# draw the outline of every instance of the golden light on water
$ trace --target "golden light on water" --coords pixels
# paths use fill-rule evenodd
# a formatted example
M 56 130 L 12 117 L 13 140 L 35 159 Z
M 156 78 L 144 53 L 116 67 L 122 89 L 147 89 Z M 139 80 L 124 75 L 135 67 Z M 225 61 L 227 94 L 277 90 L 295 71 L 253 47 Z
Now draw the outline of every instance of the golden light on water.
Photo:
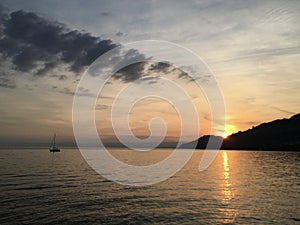
M 227 152 L 225 151 L 222 152 L 223 164 L 223 184 L 222 193 L 223 195 L 222 202 L 224 205 L 228 205 L 233 197 L 234 195 L 232 191 L 232 185 L 230 177 L 229 158 Z M 237 211 L 233 209 L 227 208 L 226 207 L 223 211 L 224 215 L 223 223 L 233 223 L 237 214 Z
M 223 192 L 224 196 L 223 201 L 225 201 L 225 202 L 229 200 L 233 197 L 233 194 L 231 190 L 231 182 L 230 177 L 229 166 L 228 155 L 226 151 L 224 151 L 223 153 L 222 151 L 223 165 L 223 173 L 224 179 L 223 188 Z
M 229 171 L 229 169 L 228 156 L 226 151 L 225 150 L 222 154 L 223 160 L 224 171 Z

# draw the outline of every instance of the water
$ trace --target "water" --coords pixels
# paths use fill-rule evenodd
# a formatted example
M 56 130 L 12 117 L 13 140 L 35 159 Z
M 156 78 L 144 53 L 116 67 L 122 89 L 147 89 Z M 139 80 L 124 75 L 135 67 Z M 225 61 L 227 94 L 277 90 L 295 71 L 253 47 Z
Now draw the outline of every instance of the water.
M 300 224 L 300 152 L 270 152 L 221 151 L 215 161 L 205 172 L 199 173 L 198 167 L 202 151 L 196 151 L 190 161 L 181 171 L 171 178 L 161 183 L 145 187 L 135 187 L 119 185 L 103 178 L 92 170 L 83 159 L 79 151 L 75 149 L 69 149 L 53 155 L 46 150 L 0 150 L 0 224 L 154 224 Z M 113 155 L 131 164 L 149 164 L 160 160 L 170 154 L 171 150 L 156 150 L 145 158 L 143 153 L 134 153 L 122 150 L 113 150 Z

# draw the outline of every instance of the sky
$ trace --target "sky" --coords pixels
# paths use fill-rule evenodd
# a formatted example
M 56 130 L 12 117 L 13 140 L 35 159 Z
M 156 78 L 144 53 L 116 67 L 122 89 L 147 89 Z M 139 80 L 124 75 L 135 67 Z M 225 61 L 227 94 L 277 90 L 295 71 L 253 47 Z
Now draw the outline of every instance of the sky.
M 159 1 L 88 1 L 4 0 L 0 0 L 0 114 L 0 143 L 35 142 L 47 142 L 54 133 L 58 133 L 58 139 L 65 142 L 74 140 L 72 121 L 72 108 L 74 93 L 82 76 L 92 62 L 109 50 L 134 42 L 148 40 L 158 40 L 170 42 L 196 53 L 210 69 L 217 82 L 222 93 L 226 110 L 226 120 L 225 135 L 248 129 L 261 123 L 280 118 L 287 118 L 299 112 L 300 89 L 300 37 L 300 0 L 263 0 L 257 1 L 231 0 Z M 199 122 L 188 126 L 199 126 L 198 136 L 212 133 L 210 102 L 203 91 L 189 77 L 182 68 L 178 68 L 170 62 L 152 62 L 150 57 L 137 49 L 133 49 L 128 56 L 148 61 L 123 68 L 107 81 L 100 95 L 96 98 L 95 117 L 96 124 L 100 137 L 108 142 L 115 142 L 111 113 L 114 101 L 120 92 L 130 84 L 139 89 L 139 95 L 148 89 L 153 90 L 157 89 L 172 93 L 162 82 L 162 78 L 170 79 L 186 91 L 196 108 Z M 128 116 L 129 123 L 133 134 L 143 139 L 150 135 L 149 122 L 152 118 L 161 117 L 167 127 L 165 141 L 178 141 L 181 134 L 181 123 L 180 116 L 172 104 L 160 98 L 150 97 L 141 100 L 135 104 Z M 153 121 L 154 131 L 160 136 L 160 122 Z M 123 97 L 122 106 L 126 106 L 128 98 L 136 95 L 129 93 Z M 82 89 L 82 95 L 87 98 L 93 98 L 88 89 Z M 185 141 L 191 140 L 193 135 L 188 132 L 184 136 Z M 122 128 L 121 135 L 126 137 L 130 134 Z

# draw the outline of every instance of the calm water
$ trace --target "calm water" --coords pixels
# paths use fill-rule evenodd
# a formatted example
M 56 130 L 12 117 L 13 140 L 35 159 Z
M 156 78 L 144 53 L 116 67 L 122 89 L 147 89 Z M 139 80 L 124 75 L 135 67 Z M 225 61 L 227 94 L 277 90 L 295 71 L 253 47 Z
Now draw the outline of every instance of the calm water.
M 176 175 L 164 182 L 155 185 L 144 187 L 123 186 L 106 180 L 92 170 L 83 159 L 79 151 L 75 149 L 64 150 L 60 153 L 51 154 L 46 150 L 25 150 L 0 150 L 0 199 L 1 203 L 0 224 L 154 224 L 296 224 L 300 224 L 300 153 L 221 151 L 215 161 L 205 172 L 199 173 L 198 167 L 202 151 L 196 151 L 188 164 Z M 170 150 L 156 150 L 145 158 L 146 154 L 120 150 L 114 150 L 112 154 L 119 158 L 132 164 L 148 164 L 160 160 L 170 154 Z

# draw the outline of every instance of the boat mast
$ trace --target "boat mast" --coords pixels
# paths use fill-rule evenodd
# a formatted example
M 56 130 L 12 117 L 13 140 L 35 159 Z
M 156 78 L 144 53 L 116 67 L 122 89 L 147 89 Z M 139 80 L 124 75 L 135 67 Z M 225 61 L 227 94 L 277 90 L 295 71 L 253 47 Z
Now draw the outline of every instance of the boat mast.
M 56 133 L 54 135 L 53 147 L 55 147 L 55 145 Z

